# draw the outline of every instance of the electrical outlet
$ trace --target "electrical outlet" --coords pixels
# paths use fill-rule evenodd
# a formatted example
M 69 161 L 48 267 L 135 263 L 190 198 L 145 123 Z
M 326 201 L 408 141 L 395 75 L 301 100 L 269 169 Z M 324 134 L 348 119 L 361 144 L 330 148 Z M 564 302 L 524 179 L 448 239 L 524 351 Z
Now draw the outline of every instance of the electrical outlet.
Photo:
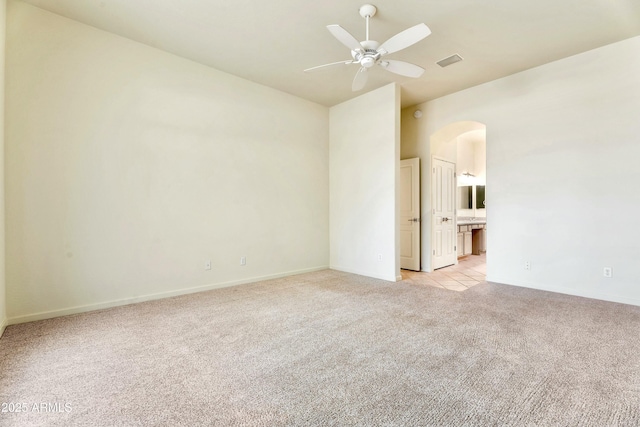
M 603 276 L 606 278 L 612 278 L 613 270 L 612 272 L 612 267 L 604 267 L 603 272 Z
M 524 268 L 525 270 L 529 270 L 531 269 L 531 265 L 530 261 L 525 261 L 524 264 Z
M 378 261 L 382 261 L 382 254 L 378 254 Z
M 205 270 L 211 270 L 212 266 L 211 262 L 209 259 L 207 262 L 206 260 L 205 266 Z
M 244 256 L 240 258 L 240 264 L 241 266 L 245 266 L 246 264 L 246 256 L 245 258 Z

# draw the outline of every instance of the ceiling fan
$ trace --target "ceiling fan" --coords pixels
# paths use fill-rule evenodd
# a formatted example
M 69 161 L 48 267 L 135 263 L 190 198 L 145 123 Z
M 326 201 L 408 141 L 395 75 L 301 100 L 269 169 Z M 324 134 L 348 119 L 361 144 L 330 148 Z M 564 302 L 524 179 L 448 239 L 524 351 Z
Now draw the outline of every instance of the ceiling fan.
M 371 67 L 378 65 L 390 72 L 401 75 L 416 78 L 421 76 L 425 70 L 421 67 L 407 62 L 382 58 L 387 55 L 409 47 L 431 34 L 431 30 L 423 23 L 416 25 L 397 34 L 381 44 L 373 40 L 369 40 L 369 20 L 377 13 L 377 8 L 369 4 L 365 4 L 359 8 L 359 14 L 366 19 L 366 40 L 361 42 L 339 25 L 328 25 L 327 28 L 335 38 L 349 48 L 353 59 L 326 64 L 306 69 L 305 72 L 314 71 L 322 68 L 340 65 L 359 64 L 360 68 L 356 74 L 352 84 L 352 91 L 358 91 L 363 89 L 367 81 L 368 71 Z

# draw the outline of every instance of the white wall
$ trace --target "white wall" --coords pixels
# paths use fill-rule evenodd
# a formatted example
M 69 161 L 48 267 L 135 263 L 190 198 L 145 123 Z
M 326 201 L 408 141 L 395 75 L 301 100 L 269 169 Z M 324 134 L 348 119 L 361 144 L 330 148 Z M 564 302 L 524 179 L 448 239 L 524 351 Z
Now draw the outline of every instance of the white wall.
M 328 267 L 328 173 L 329 109 L 261 86 L 18 2 L 8 2 L 6 169 L 7 223 L 7 305 L 12 323 Z M 205 260 L 212 260 L 212 271 L 204 271 Z M 240 266 L 240 256 L 247 256 L 247 266 Z
M 461 176 L 466 185 L 485 185 L 486 181 L 486 129 L 471 131 L 464 133 L 456 138 L 455 142 L 457 149 L 456 163 L 459 176 L 466 171 L 475 176 L 468 177 Z
M 330 264 L 333 269 L 394 281 L 400 276 L 399 259 L 399 231 L 398 216 L 400 141 L 400 90 L 395 83 L 330 108 Z
M 4 168 L 4 108 L 5 104 L 4 100 L 5 48 L 6 20 L 6 0 L 0 0 L 0 337 L 3 333 L 7 323 L 6 307 L 5 268 L 5 213 Z
M 633 226 L 632 213 L 640 209 L 640 192 L 632 190 L 629 184 L 640 181 L 638 136 L 640 132 L 640 37 L 636 37 L 440 98 L 418 106 L 426 114 L 411 132 L 418 136 L 431 135 L 446 125 L 463 120 L 474 120 L 486 124 L 487 132 L 488 275 L 488 280 L 640 305 L 640 290 L 636 263 L 640 256 L 640 228 Z M 429 140 L 415 138 L 415 146 L 404 151 L 415 151 L 422 157 L 429 155 Z M 606 266 L 613 266 L 614 278 L 603 279 L 602 269 Z M 524 261 L 531 261 L 531 271 L 524 271 Z

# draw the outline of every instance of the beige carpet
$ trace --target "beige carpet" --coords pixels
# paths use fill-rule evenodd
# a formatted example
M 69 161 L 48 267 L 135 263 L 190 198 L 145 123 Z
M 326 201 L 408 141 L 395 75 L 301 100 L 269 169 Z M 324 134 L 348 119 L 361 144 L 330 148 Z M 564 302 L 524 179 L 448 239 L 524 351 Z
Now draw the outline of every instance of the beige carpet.
M 502 425 L 581 426 L 640 425 L 640 308 L 494 284 L 480 284 L 465 292 L 387 282 L 331 271 L 320 272 L 67 317 L 8 327 L 0 342 L 0 402 L 25 403 L 26 413 L 0 413 L 1 426 L 90 426 L 307 425 L 426 426 Z

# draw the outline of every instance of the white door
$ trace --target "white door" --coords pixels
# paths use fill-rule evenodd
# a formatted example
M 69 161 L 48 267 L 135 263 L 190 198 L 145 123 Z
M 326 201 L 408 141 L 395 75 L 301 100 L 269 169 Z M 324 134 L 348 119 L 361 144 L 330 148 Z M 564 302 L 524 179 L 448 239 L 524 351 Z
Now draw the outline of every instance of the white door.
M 420 271 L 420 201 L 419 158 L 401 160 L 400 175 L 400 254 L 401 269 Z
M 457 237 L 455 226 L 455 164 L 434 158 L 432 164 L 432 234 L 433 238 L 432 263 L 432 269 L 436 269 L 455 264 L 457 258 L 455 248 Z

